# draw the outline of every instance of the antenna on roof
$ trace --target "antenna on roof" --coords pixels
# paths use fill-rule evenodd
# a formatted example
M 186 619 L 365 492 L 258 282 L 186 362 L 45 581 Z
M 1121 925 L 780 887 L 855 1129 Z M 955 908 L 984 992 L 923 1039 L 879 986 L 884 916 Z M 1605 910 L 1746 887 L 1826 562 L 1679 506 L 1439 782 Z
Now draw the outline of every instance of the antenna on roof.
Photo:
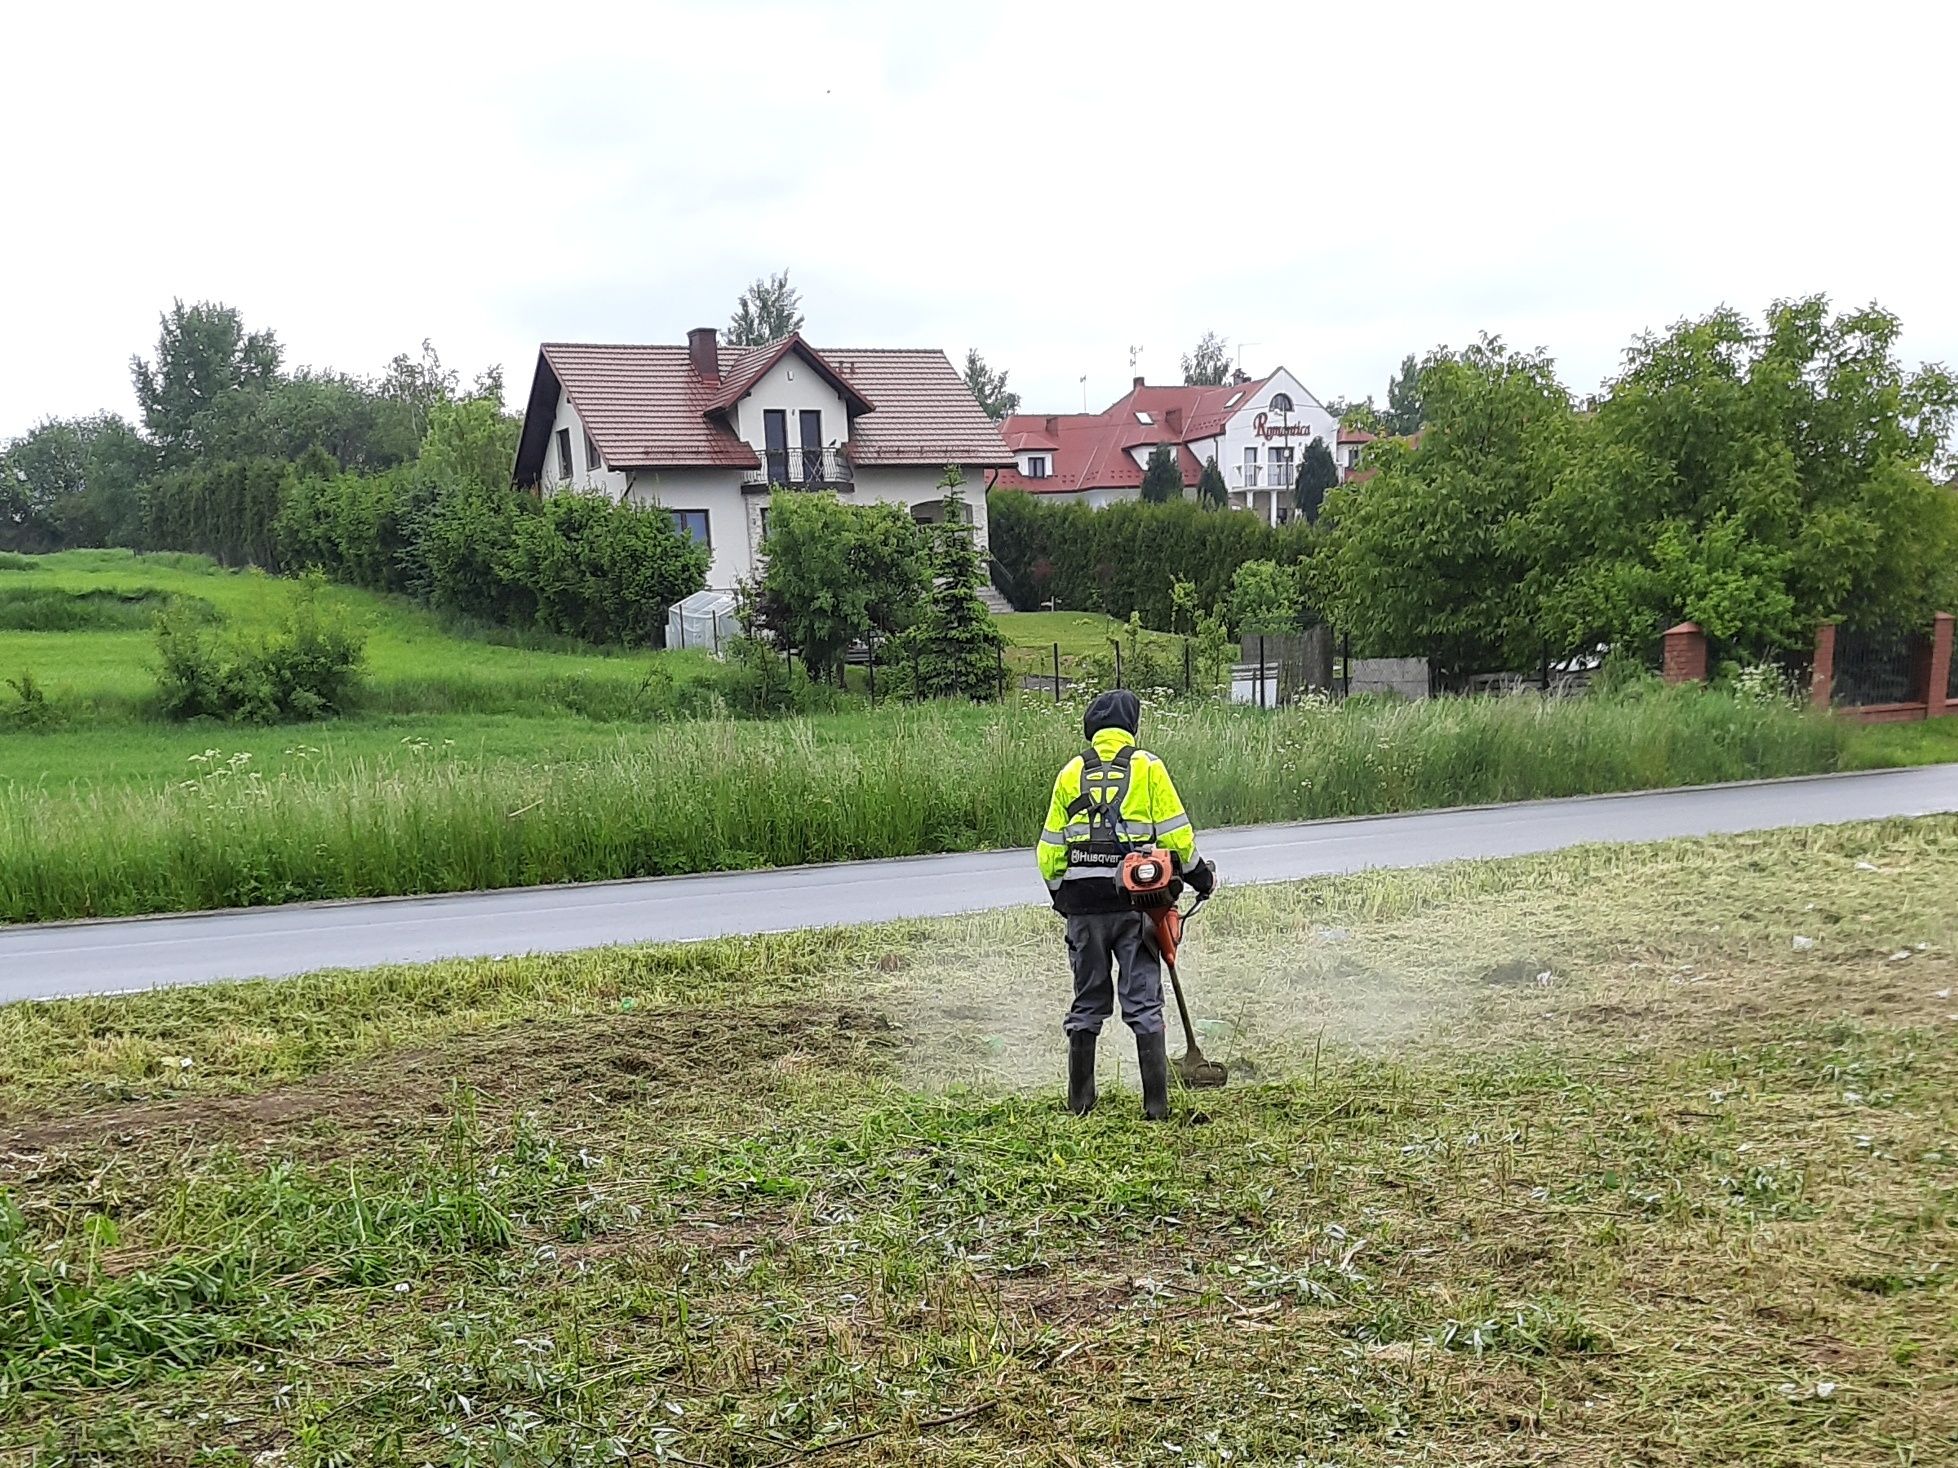
M 1129 356 L 1129 366 L 1131 374 L 1135 373 L 1139 358 L 1143 351 L 1143 347 L 1136 345 L 1132 345 L 1128 348 Z
M 1088 411 L 1087 402 L 1087 391 L 1086 387 L 1087 377 L 1084 373 L 1079 380 L 1082 388 L 1083 398 L 1083 411 L 1084 415 Z

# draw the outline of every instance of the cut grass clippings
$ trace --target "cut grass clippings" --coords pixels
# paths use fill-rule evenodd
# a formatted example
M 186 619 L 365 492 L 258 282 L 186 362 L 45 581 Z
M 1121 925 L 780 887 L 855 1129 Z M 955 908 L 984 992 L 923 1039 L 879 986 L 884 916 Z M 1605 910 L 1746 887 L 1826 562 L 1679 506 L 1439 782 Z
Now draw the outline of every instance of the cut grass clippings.
M 1237 1077 L 1226 1091 L 1178 1096 L 1171 1126 L 1140 1124 L 1121 1034 L 1104 1037 L 1102 1106 L 1085 1121 L 1065 1116 L 1057 1092 L 1064 964 L 1056 923 L 1041 913 L 309 978 L 0 1009 L 0 1446 L 40 1461 L 363 1463 L 793 1462 L 1268 1463 L 1930 1464 L 1945 1459 L 1958 1406 L 1955 1281 L 1958 819 L 1938 819 L 1546 856 L 1225 893 L 1191 932 L 1186 977 Z

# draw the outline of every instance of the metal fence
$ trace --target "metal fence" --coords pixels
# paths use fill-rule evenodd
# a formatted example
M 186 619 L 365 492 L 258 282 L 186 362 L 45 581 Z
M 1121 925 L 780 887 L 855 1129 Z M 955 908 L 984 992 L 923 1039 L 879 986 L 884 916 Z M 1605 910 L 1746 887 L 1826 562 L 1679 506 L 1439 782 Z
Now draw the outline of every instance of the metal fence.
M 1927 664 L 1928 639 L 1921 634 L 1866 634 L 1843 629 L 1837 634 L 1832 702 L 1839 706 L 1853 707 L 1921 702 L 1927 697 L 1923 682 Z

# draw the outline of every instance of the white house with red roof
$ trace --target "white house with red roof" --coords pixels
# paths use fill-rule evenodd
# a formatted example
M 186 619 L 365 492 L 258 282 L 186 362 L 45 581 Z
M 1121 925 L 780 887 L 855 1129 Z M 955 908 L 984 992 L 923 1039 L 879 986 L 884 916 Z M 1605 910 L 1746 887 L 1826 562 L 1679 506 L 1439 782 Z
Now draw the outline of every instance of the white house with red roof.
M 722 350 L 713 327 L 689 331 L 687 345 L 542 344 L 521 432 L 514 476 L 517 485 L 544 494 L 575 490 L 666 509 L 681 528 L 711 549 L 708 587 L 725 590 L 754 574 L 773 493 L 825 489 L 851 499 L 902 504 L 923 524 L 940 517 L 944 469 L 957 464 L 964 474 L 967 506 L 981 548 L 986 544 L 985 493 L 989 480 L 1015 463 L 996 425 L 987 418 L 943 352 L 929 349 L 816 349 L 796 334 L 765 346 Z
M 1301 451 L 1315 438 L 1323 438 L 1345 474 L 1348 466 L 1340 430 L 1332 414 L 1288 371 L 1281 368 L 1262 378 L 1216 386 L 1151 386 L 1137 376 L 1130 391 L 1103 412 L 1091 414 L 1014 414 L 1004 422 L 1005 439 L 1015 458 L 1014 469 L 1000 476 L 999 486 L 1064 497 L 1097 506 L 1138 497 L 1147 460 L 1158 445 L 1174 449 L 1187 494 L 1194 494 L 1206 460 L 1215 455 L 1230 493 L 1230 503 L 1277 524 L 1294 514 L 1293 490 Z

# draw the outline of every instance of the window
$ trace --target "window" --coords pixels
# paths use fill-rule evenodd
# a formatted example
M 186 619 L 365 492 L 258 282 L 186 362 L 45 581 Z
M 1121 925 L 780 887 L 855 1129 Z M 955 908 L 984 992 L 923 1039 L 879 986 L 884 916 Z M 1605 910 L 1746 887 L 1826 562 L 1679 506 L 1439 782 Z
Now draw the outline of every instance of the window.
M 1147 426 L 1154 424 L 1152 417 L 1147 411 L 1135 410 L 1134 415 L 1138 423 Z
M 1360 458 L 1360 450 L 1357 446 L 1347 450 L 1347 466 L 1350 470 L 1358 466 Z
M 1028 457 L 1027 478 L 1044 478 L 1049 476 L 1048 459 L 1046 455 L 1032 455 Z
M 587 430 L 584 435 L 584 443 L 587 472 L 591 474 L 598 474 L 603 472 L 603 466 L 601 457 L 593 439 Z
M 1233 393 L 1226 402 L 1225 407 L 1226 409 L 1233 407 L 1241 400 L 1244 395 L 1241 391 Z
M 1273 395 L 1270 406 L 1272 412 L 1289 413 L 1294 411 L 1293 401 L 1288 394 L 1281 392 Z
M 1256 487 L 1258 483 L 1259 469 L 1259 452 L 1257 446 L 1247 446 L 1244 451 L 1244 461 L 1242 474 L 1245 487 Z
M 709 511 L 703 510 L 687 510 L 677 509 L 669 512 L 675 528 L 700 545 L 711 547 Z
M 556 433 L 558 480 L 567 482 L 571 480 L 574 474 L 570 434 L 569 428 L 559 428 Z

